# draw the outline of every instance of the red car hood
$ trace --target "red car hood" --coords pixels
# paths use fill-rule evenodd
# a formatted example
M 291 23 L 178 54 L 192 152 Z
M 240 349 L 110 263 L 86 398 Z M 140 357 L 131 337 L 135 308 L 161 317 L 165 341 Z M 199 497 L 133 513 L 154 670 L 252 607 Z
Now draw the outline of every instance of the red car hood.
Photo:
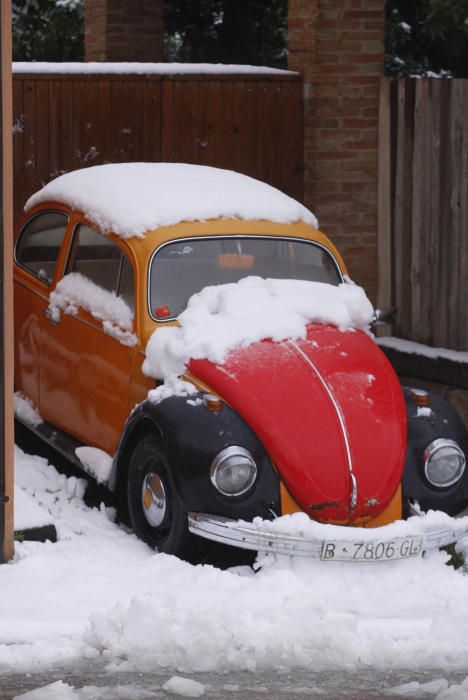
M 349 523 L 363 516 L 376 516 L 389 504 L 401 479 L 406 451 L 406 411 L 399 382 L 390 364 L 371 338 L 361 331 L 340 331 L 335 327 L 310 324 L 306 340 L 274 342 L 264 341 L 231 352 L 223 365 L 216 365 L 206 360 L 192 360 L 189 367 L 191 372 L 215 391 L 241 415 L 259 437 L 291 494 L 304 511 L 317 520 Z

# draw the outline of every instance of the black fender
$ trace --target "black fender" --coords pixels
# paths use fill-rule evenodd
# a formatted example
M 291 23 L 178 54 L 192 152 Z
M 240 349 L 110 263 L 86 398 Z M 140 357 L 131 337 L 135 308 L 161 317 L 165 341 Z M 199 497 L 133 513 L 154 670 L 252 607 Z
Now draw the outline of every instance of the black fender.
M 234 410 L 223 402 L 219 411 L 209 410 L 203 403 L 203 394 L 197 393 L 192 395 L 169 397 L 157 404 L 147 400 L 138 406 L 129 417 L 115 455 L 109 487 L 125 499 L 128 462 L 134 446 L 143 433 L 151 432 L 157 436 L 168 465 L 171 479 L 186 512 L 193 511 L 249 520 L 254 517 L 271 518 L 281 514 L 279 480 L 263 446 L 250 428 Z M 210 480 L 210 467 L 216 455 L 223 449 L 233 445 L 240 445 L 250 451 L 257 465 L 258 475 L 256 482 L 247 493 L 237 497 L 225 497 L 216 490 Z
M 409 515 L 409 502 L 416 499 L 423 511 L 433 509 L 442 510 L 450 515 L 454 515 L 461 512 L 468 504 L 468 469 L 466 469 L 461 479 L 452 486 L 444 488 L 437 488 L 430 484 L 424 475 L 424 463 L 423 454 L 426 447 L 436 439 L 444 438 L 456 441 L 463 451 L 468 463 L 468 432 L 461 418 L 453 406 L 432 392 L 428 392 L 430 403 L 430 411 L 417 406 L 411 395 L 411 388 L 403 388 L 407 411 L 408 435 L 406 462 L 402 482 L 402 487 L 404 515 Z

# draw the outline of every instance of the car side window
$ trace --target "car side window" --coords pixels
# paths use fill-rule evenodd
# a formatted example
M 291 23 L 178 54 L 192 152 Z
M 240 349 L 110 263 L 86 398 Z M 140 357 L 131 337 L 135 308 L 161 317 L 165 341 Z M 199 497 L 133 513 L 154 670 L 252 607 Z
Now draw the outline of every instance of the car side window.
M 15 258 L 17 263 L 26 269 L 47 285 L 51 285 L 55 272 L 56 264 L 68 224 L 68 215 L 58 212 L 44 212 L 36 215 L 25 224 L 20 233 L 15 247 Z
M 134 308 L 134 289 L 133 272 L 131 264 L 124 252 L 108 237 L 83 224 L 76 228 L 73 237 L 70 255 L 67 266 L 67 273 L 75 272 L 81 274 L 102 288 L 122 298 L 133 312 Z

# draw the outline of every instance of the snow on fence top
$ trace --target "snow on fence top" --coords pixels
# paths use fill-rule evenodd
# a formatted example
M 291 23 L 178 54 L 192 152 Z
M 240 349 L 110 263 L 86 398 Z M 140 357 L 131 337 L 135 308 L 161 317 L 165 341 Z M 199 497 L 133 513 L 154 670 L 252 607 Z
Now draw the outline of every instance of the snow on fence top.
M 187 221 L 229 218 L 248 220 L 264 219 L 281 223 L 303 221 L 317 228 L 318 222 L 314 215 L 300 203 L 273 187 L 250 177 L 231 171 L 204 166 L 174 163 L 123 163 L 96 166 L 67 173 L 50 182 L 28 200 L 25 207 L 26 211 L 40 202 L 53 201 L 63 203 L 81 212 L 104 231 L 111 231 L 124 238 L 139 236 L 150 230 Z
M 166 75 L 184 75 L 188 74 L 197 75 L 203 74 L 246 75 L 292 75 L 296 74 L 290 71 L 261 66 L 240 65 L 232 64 L 186 63 L 101 62 L 13 62 L 13 74 L 107 74 Z

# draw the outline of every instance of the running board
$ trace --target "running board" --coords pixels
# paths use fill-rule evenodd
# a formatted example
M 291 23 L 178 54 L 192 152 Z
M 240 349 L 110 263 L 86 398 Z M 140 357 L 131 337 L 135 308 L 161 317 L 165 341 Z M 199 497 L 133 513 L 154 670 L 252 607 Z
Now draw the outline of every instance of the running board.
M 19 415 L 15 414 L 15 420 L 54 450 L 64 457 L 83 472 L 88 473 L 85 467 L 75 454 L 75 449 L 84 446 L 83 444 L 66 433 L 46 422 L 45 421 L 35 426 L 21 419 Z

